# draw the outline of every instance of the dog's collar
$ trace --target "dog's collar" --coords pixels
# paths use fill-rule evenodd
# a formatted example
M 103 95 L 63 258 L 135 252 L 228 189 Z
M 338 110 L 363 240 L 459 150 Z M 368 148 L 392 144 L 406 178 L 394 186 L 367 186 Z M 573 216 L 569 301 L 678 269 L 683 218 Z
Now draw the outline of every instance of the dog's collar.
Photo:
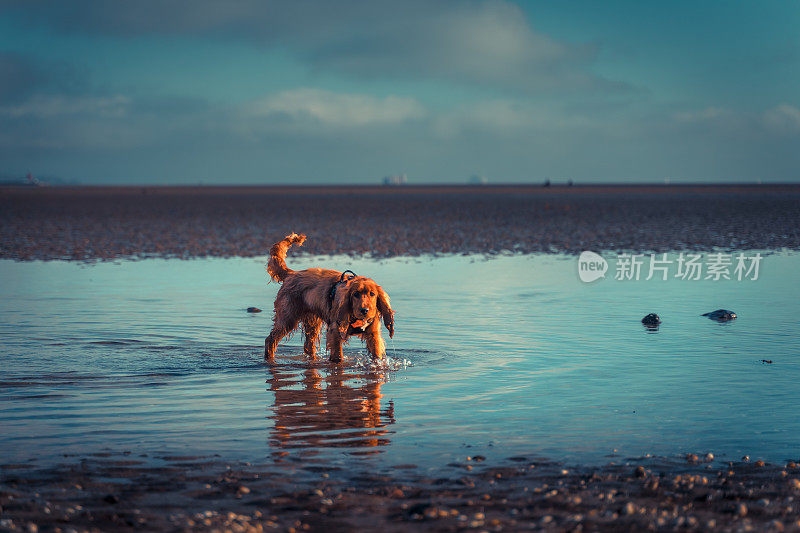
M 332 286 L 330 292 L 329 297 L 332 305 L 335 298 L 336 291 L 338 286 L 345 284 L 350 280 L 357 276 L 353 271 L 349 270 L 345 270 L 341 275 L 339 281 Z

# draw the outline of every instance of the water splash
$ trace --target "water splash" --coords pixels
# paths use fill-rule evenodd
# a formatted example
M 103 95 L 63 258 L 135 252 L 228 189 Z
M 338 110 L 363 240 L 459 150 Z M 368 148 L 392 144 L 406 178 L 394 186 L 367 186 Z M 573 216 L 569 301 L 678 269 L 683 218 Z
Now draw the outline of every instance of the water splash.
M 381 359 L 375 360 L 371 355 L 361 352 L 357 352 L 351 360 L 354 367 L 360 368 L 371 371 L 380 372 L 394 372 L 403 370 L 414 365 L 410 360 L 403 358 L 398 358 L 388 355 Z

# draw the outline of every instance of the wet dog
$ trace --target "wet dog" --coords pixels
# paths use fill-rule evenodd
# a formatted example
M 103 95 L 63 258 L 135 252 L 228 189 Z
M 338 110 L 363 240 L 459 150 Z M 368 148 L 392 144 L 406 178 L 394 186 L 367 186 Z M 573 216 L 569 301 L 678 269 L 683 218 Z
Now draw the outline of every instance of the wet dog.
M 293 244 L 302 245 L 307 236 L 293 233 L 272 246 L 267 269 L 272 279 L 282 283 L 275 300 L 275 313 L 273 329 L 265 341 L 265 359 L 273 361 L 276 346 L 282 338 L 291 333 L 301 324 L 305 335 L 304 352 L 311 357 L 315 356 L 322 324 L 327 324 L 326 345 L 331 362 L 341 362 L 343 344 L 352 336 L 357 336 L 366 342 L 367 349 L 373 358 L 380 359 L 385 356 L 385 344 L 381 335 L 380 317 L 392 338 L 394 331 L 393 313 L 388 295 L 374 280 L 347 271 L 343 272 L 329 269 L 314 268 L 298 271 L 288 269 L 285 260 L 287 251 Z

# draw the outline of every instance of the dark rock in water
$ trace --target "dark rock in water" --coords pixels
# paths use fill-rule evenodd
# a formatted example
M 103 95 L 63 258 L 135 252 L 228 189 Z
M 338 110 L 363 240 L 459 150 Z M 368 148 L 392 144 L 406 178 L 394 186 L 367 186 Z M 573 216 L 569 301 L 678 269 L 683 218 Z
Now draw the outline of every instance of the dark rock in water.
M 262 310 L 256 307 L 248 307 L 247 310 L 248 313 L 258 313 L 262 312 Z
M 716 321 L 721 322 L 729 321 L 737 318 L 736 313 L 728 310 L 723 309 L 719 309 L 712 312 L 706 313 L 702 315 Z
M 661 323 L 660 317 L 654 313 L 650 313 L 644 317 L 641 321 L 644 325 L 649 326 L 653 326 L 657 325 Z

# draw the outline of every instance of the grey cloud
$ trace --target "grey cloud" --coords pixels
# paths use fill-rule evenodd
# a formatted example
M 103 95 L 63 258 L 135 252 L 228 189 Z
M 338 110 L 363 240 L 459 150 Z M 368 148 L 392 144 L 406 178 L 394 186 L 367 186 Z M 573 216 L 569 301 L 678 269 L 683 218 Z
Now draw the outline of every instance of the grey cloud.
M 588 68 L 596 56 L 597 46 L 559 42 L 534 29 L 523 11 L 514 4 L 503 0 L 426 2 L 422 0 L 391 2 L 387 0 L 332 2 L 324 0 L 301 0 L 294 2 L 183 0 L 142 0 L 135 2 L 96 0 L 29 2 L 6 0 L 7 8 L 34 22 L 43 22 L 62 30 L 122 36 L 150 34 L 191 35 L 252 42 L 262 46 L 280 46 L 314 67 L 367 77 L 439 79 L 526 91 L 535 90 L 623 90 L 628 86 L 592 74 Z
M 36 59 L 26 55 L 13 52 L 0 51 L 0 105 L 17 104 L 25 101 L 33 95 L 53 93 L 62 94 L 74 94 L 84 91 L 88 84 L 88 76 L 75 66 L 60 62 L 49 62 Z
M 29 61 L 25 60 L 21 55 L 7 52 L 0 52 L 0 103 L 18 102 L 27 97 L 31 92 L 45 81 L 45 75 Z

